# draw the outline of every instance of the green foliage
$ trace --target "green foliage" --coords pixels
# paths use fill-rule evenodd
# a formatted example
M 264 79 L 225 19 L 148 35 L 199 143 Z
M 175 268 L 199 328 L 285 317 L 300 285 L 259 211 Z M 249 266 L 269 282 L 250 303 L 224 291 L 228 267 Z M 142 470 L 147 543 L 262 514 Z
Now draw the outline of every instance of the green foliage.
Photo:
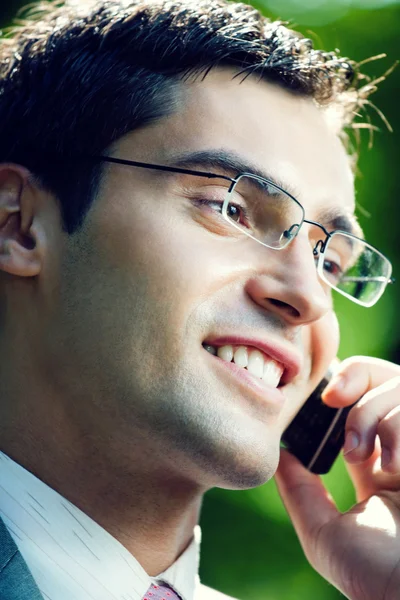
M 272 481 L 257 489 L 238 492 L 213 490 L 205 496 L 201 522 L 203 533 L 201 574 L 203 582 L 244 600 L 333 600 L 343 597 L 308 565 L 277 493 L 275 485 Z M 299 3 L 294 0 L 257 1 L 253 4 L 268 16 L 292 20 L 293 24 L 305 23 L 297 28 L 325 49 L 339 48 L 341 53 L 358 61 L 385 52 L 388 58 L 364 66 L 364 71 L 378 77 L 399 58 L 400 7 L 397 2 L 365 0 L 337 0 Z M 391 258 L 394 268 L 394 276 L 400 277 L 400 248 L 397 237 L 399 224 L 399 141 L 400 117 L 397 94 L 400 88 L 400 68 L 381 84 L 372 100 L 382 110 L 394 129 L 394 134 L 390 134 L 373 109 L 369 110 L 374 123 L 383 131 L 375 133 L 373 149 L 368 149 L 368 132 L 363 133 L 356 186 L 360 221 L 368 240 Z M 399 321 L 394 317 L 400 298 L 400 282 L 389 289 L 376 307 L 369 309 L 359 307 L 342 298 L 337 298 L 337 309 L 342 330 L 341 359 L 356 353 L 400 360 Z M 342 511 L 354 503 L 354 493 L 341 458 L 325 480 Z M 0 24 L 5 25 L 23 2 L 3 0 L 0 9 Z M 365 6 L 370 9 L 355 9 L 350 6 Z M 278 7 L 279 14 L 271 10 Z

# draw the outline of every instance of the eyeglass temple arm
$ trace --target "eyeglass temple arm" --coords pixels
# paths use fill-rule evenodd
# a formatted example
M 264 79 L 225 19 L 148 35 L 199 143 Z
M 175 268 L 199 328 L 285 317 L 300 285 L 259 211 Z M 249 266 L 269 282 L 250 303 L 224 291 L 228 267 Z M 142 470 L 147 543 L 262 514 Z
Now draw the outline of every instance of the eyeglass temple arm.
M 232 182 L 236 181 L 232 178 L 224 175 L 178 167 L 174 167 L 150 163 L 146 163 L 113 157 L 99 155 L 89 157 L 95 160 L 117 164 L 157 170 L 167 172 L 173 172 L 203 177 L 213 179 L 222 179 Z

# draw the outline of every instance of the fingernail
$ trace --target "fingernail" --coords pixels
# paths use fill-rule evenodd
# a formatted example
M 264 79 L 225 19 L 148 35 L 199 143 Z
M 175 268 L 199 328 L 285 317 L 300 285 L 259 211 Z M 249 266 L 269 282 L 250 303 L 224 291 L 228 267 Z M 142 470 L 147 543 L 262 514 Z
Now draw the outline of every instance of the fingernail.
M 384 467 L 390 463 L 391 459 L 391 453 L 389 449 L 385 447 L 382 447 L 381 456 L 381 467 Z
M 347 432 L 345 440 L 345 444 L 343 450 L 343 454 L 345 455 L 349 453 L 355 449 L 359 446 L 360 442 L 359 436 L 353 431 L 352 432 L 351 430 Z

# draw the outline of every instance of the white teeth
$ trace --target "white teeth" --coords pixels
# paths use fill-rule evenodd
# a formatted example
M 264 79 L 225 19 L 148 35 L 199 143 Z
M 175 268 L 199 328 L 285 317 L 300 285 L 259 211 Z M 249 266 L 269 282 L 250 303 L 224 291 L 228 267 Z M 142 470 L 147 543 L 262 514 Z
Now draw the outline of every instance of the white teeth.
M 233 359 L 234 359 L 235 364 L 242 367 L 247 367 L 248 363 L 248 357 L 247 348 L 243 346 L 240 346 L 235 350 Z
M 264 356 L 260 351 L 256 350 L 252 350 L 249 354 L 249 358 L 248 362 L 247 369 L 251 374 L 261 379 L 263 377 L 264 365 Z
M 248 348 L 244 346 L 237 347 L 230 345 L 221 346 L 217 348 L 207 344 L 203 345 L 207 351 L 227 362 L 232 362 L 241 367 L 246 368 L 254 376 L 264 381 L 273 388 L 278 386 L 284 370 L 283 366 L 279 363 L 272 359 L 267 358 L 263 353 L 256 349 Z
M 218 357 L 226 361 L 227 362 L 231 362 L 233 357 L 233 347 L 230 345 L 225 345 L 227 346 L 223 346 L 219 347 L 217 351 Z
M 270 361 L 265 361 L 264 366 L 264 371 L 262 377 L 263 381 L 264 381 L 269 385 L 273 387 L 277 387 L 280 381 L 283 371 L 282 366 L 277 363 L 273 360 L 268 360 Z

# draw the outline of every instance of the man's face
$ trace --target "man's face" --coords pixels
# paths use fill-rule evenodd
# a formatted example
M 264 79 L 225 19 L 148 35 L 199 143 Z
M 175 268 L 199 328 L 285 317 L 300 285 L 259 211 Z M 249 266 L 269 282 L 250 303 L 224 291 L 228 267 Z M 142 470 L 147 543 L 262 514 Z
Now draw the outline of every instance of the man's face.
M 186 471 L 202 485 L 238 488 L 261 484 L 273 475 L 278 462 L 280 437 L 287 424 L 322 377 L 338 349 L 338 330 L 330 290 L 318 279 L 312 249 L 323 233 L 306 224 L 288 248 L 278 251 L 264 247 L 248 237 L 227 233 L 227 224 L 220 226 L 220 216 L 199 202 L 187 176 L 125 166 L 107 165 L 100 192 L 81 230 L 67 239 L 59 267 L 60 295 L 46 323 L 49 367 L 55 389 L 83 430 L 118 441 L 126 454 L 139 434 L 144 452 L 152 445 L 155 459 L 162 464 L 174 456 L 173 469 Z M 251 77 L 240 83 L 229 70 L 218 70 L 201 81 L 187 85 L 182 111 L 120 139 L 113 150 L 113 156 L 157 164 L 176 164 L 176 160 L 197 152 L 226 152 L 276 178 L 293 191 L 305 209 L 306 218 L 326 223 L 326 213 L 351 215 L 354 208 L 353 181 L 344 149 L 313 102 Z M 249 353 L 262 345 L 266 364 L 274 356 L 292 379 L 277 391 L 240 367 L 236 369 L 203 348 L 206 343 L 214 347 L 246 345 Z M 216 166 L 193 163 L 190 168 L 233 176 L 237 173 Z M 203 180 L 203 186 L 216 185 L 212 180 Z

